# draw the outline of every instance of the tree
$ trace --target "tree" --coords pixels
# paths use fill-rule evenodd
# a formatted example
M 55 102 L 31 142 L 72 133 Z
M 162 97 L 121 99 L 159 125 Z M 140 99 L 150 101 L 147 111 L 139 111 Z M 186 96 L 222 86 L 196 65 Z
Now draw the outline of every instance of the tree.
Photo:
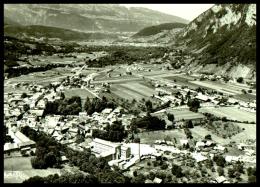
M 192 135 L 191 131 L 187 128 L 184 128 L 184 133 L 185 131 L 186 136 L 188 139 L 192 139 L 193 138 Z
M 32 159 L 31 157 L 31 164 L 34 169 L 46 169 L 47 168 L 45 164 L 44 160 L 41 159 L 37 157 L 33 157 Z
M 193 128 L 194 127 L 192 121 L 190 120 L 186 122 L 186 127 L 189 128 Z
M 209 134 L 205 136 L 205 139 L 208 140 L 212 140 L 211 135 Z
M 213 162 L 211 159 L 207 159 L 206 162 L 206 167 L 210 169 L 211 168 L 212 168 L 214 163 Z
M 244 171 L 244 167 L 242 163 L 239 161 L 237 161 L 234 166 L 233 166 L 235 171 L 241 173 L 246 173 Z
M 224 176 L 224 171 L 223 167 L 220 167 L 220 165 L 217 169 L 218 175 L 220 176 Z
M 28 179 L 22 182 L 25 184 L 43 184 L 44 182 L 44 178 L 43 178 L 39 176 L 35 176 L 31 177 Z
M 167 113 L 169 114 L 167 114 L 168 120 L 173 122 L 175 119 L 175 118 L 174 114 Z
M 148 179 L 153 180 L 154 180 L 155 176 L 156 175 L 152 172 L 150 172 L 148 176 Z
M 229 168 L 228 171 L 228 175 L 230 178 L 234 178 L 235 176 L 235 172 L 234 168 Z
M 244 89 L 242 89 L 242 93 L 245 94 L 247 94 L 247 91 Z
M 191 111 L 197 112 L 198 110 L 199 107 L 200 109 L 200 101 L 197 99 L 189 99 L 187 104 L 190 108 Z
M 161 169 L 164 170 L 168 168 L 168 164 L 165 162 L 163 162 L 162 166 L 161 164 Z
M 248 176 L 248 182 L 251 183 L 256 183 L 256 176 L 252 175 L 250 176 Z
M 239 77 L 237 80 L 238 83 L 242 83 L 243 81 L 243 77 Z
M 182 169 L 180 166 L 173 164 L 172 167 L 172 174 L 176 176 L 178 178 L 182 177 L 183 176 Z
M 137 177 L 137 171 L 136 170 L 133 172 L 133 176 L 136 177 Z
M 29 110 L 30 108 L 31 107 L 27 104 L 26 103 L 23 107 L 23 109 L 25 112 Z
M 146 108 L 148 112 L 151 112 L 153 107 L 152 104 L 153 103 L 149 100 L 148 99 L 145 103 Z
M 224 167 L 225 163 L 226 163 L 225 158 L 221 155 L 217 155 L 213 157 L 213 159 L 216 163 L 218 167 L 219 166 Z
M 248 169 L 247 167 L 247 172 L 248 176 L 252 175 L 256 175 L 256 168 L 254 167 L 255 168 L 250 167 Z
M 26 93 L 22 93 L 21 98 L 25 98 L 28 97 Z

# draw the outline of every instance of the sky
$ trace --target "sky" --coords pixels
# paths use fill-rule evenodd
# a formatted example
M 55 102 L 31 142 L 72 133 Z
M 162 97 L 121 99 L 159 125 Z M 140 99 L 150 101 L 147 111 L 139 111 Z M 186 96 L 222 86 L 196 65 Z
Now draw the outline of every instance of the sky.
M 174 15 L 185 19 L 189 21 L 191 21 L 201 14 L 202 13 L 212 7 L 215 4 L 120 4 L 127 7 L 141 7 L 148 8 L 154 10 L 155 10 L 168 14 Z

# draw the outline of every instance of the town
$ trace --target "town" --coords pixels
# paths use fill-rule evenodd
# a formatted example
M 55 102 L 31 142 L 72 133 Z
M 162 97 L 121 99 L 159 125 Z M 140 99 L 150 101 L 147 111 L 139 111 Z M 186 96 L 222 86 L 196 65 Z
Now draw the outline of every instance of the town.
M 136 63 L 128 65 L 111 65 L 101 68 L 88 67 L 88 63 L 76 67 L 60 67 L 44 72 L 31 73 L 20 77 L 9 78 L 5 79 L 4 104 L 4 122 L 6 130 L 4 150 L 5 162 L 11 159 L 34 157 L 39 161 L 36 150 L 40 148 L 37 138 L 32 136 L 31 132 L 42 133 L 51 138 L 57 143 L 76 152 L 90 151 L 96 158 L 104 159 L 112 170 L 119 170 L 123 175 L 133 182 L 141 183 L 198 182 L 220 183 L 241 182 L 248 182 L 247 170 L 253 171 L 256 164 L 256 104 L 255 96 L 256 91 L 251 82 L 247 83 L 241 78 L 228 80 L 224 77 L 204 74 L 197 74 L 176 70 L 168 64 L 160 64 L 152 61 L 148 63 Z M 60 158 L 61 167 L 76 166 L 66 153 L 61 151 L 55 156 L 61 157 L 49 166 L 53 168 Z M 79 54 L 78 61 L 85 59 L 91 54 Z M 34 163 L 32 158 L 32 167 L 41 169 L 40 163 Z M 19 181 L 28 179 L 29 175 L 16 179 Z M 12 177 L 11 173 L 5 174 L 5 178 Z M 93 55 L 96 57 L 104 52 Z M 57 74 L 58 79 L 52 77 Z M 45 74 L 49 74 L 50 78 Z
M 257 75 L 256 60 L 256 4 L 114 4 L 6 4 L 4 6 L 4 43 L 3 74 L 4 84 L 3 112 L 3 140 L 4 183 L 43 184 L 101 184 L 105 183 L 134 184 L 186 184 L 206 183 L 210 184 L 243 183 L 256 183 L 256 132 L 257 126 L 256 81 Z

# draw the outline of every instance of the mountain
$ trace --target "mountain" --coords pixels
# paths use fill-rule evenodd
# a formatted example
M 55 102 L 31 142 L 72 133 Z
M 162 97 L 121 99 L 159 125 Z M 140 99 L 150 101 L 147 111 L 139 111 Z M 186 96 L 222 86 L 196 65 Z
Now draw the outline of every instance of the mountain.
M 191 56 L 190 61 L 186 63 L 186 67 L 188 70 L 202 72 L 208 72 L 218 74 L 225 74 L 234 77 L 241 76 L 250 78 L 255 77 L 256 63 L 256 4 L 217 4 L 200 15 L 192 21 L 174 37 L 179 48 L 181 49 Z M 176 48 L 176 44 L 172 47 Z
M 18 25 L 5 25 L 4 28 L 4 35 L 19 38 L 26 38 L 24 37 L 31 38 L 41 39 L 42 38 L 49 39 L 54 38 L 52 39 L 57 39 L 65 41 L 77 41 L 97 39 L 108 39 L 106 38 L 114 39 L 118 39 L 118 35 L 111 33 L 98 33 L 100 32 L 92 33 L 87 33 L 75 31 L 67 29 L 53 27 L 37 25 L 24 26 Z
M 138 37 L 142 37 L 154 35 L 164 31 L 165 30 L 171 30 L 177 28 L 182 28 L 186 26 L 186 24 L 182 23 L 166 23 L 162 24 L 153 26 L 147 27 L 141 30 L 132 36 L 134 38 Z
M 179 17 L 165 14 L 160 12 L 144 8 L 140 8 L 132 7 L 128 9 L 126 7 L 114 4 L 4 4 L 4 16 L 17 22 L 23 25 L 39 25 L 63 28 L 86 32 L 90 31 L 123 32 L 137 32 L 145 27 L 163 23 L 172 22 L 188 23 L 188 21 Z

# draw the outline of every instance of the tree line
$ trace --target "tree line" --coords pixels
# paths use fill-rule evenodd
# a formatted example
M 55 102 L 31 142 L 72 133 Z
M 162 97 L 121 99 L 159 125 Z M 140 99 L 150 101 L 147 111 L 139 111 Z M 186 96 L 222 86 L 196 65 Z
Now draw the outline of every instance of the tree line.
M 100 112 L 106 108 L 110 108 L 114 109 L 116 108 L 116 104 L 112 102 L 108 101 L 106 97 L 102 97 L 101 101 L 99 98 L 93 98 L 92 100 L 88 97 L 87 96 L 84 106 L 84 110 L 90 115 L 94 113 L 95 112 Z
M 58 100 L 56 100 L 52 102 L 48 101 L 45 107 L 44 114 L 45 115 L 49 114 L 62 115 L 78 115 L 82 110 L 81 102 L 81 98 L 78 96 L 73 96 L 70 98 L 66 98 Z

